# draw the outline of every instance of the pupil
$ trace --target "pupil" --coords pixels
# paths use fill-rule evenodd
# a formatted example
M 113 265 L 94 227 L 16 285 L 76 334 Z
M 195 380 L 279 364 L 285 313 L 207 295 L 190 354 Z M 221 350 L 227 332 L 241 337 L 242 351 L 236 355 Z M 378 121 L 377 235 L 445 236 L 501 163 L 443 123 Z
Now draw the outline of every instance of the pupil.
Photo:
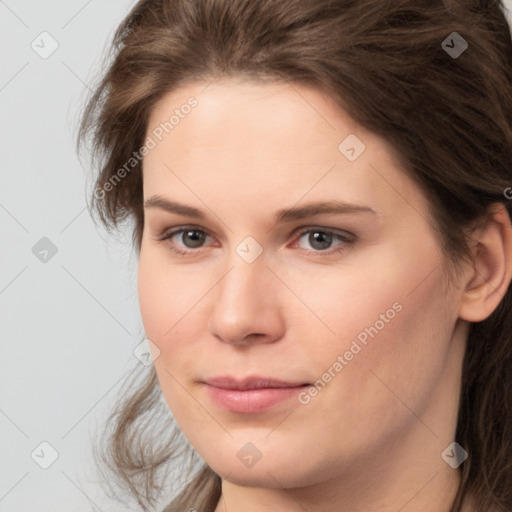
M 309 241 L 312 247 L 319 249 L 324 249 L 328 248 L 331 244 L 332 240 L 332 235 L 322 232 L 311 232 L 309 236 Z

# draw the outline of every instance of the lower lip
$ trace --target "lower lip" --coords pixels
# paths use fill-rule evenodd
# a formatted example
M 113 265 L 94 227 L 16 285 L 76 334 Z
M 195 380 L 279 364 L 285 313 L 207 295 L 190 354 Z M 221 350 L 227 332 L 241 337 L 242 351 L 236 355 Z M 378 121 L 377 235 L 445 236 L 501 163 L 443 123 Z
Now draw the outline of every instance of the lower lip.
M 266 388 L 247 390 L 224 389 L 208 385 L 207 386 L 208 393 L 212 400 L 222 408 L 233 412 L 244 413 L 256 413 L 267 409 L 278 403 L 296 396 L 302 390 L 309 386 L 308 385 L 284 388 Z

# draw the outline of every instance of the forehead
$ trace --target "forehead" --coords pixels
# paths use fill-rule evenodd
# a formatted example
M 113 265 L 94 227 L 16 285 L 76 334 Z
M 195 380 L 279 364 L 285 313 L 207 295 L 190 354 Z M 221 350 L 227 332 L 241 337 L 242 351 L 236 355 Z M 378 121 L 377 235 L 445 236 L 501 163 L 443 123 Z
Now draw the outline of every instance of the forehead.
M 168 93 L 154 108 L 149 119 L 147 135 L 155 139 L 156 145 L 144 159 L 145 196 L 166 190 L 197 192 L 221 199 L 235 193 L 249 207 L 249 200 L 259 196 L 270 203 L 269 188 L 276 194 L 273 199 L 294 203 L 306 195 L 310 199 L 326 199 L 325 194 L 347 201 L 367 200 L 384 208 L 412 207 L 399 198 L 409 197 L 421 207 L 424 198 L 416 187 L 399 168 L 388 145 L 383 140 L 359 126 L 326 94 L 318 89 L 285 83 L 261 83 L 238 80 L 223 80 L 210 83 L 192 83 Z
M 171 137 L 177 145 L 183 136 L 198 146 L 205 144 L 212 146 L 230 145 L 234 148 L 243 148 L 248 156 L 264 149 L 266 155 L 278 155 L 284 150 L 294 149 L 303 156 L 309 153 L 314 157 L 315 149 L 319 152 L 327 150 L 336 156 L 339 137 L 345 132 L 362 131 L 327 95 L 314 88 L 275 82 L 252 82 L 244 80 L 224 79 L 207 84 L 193 83 L 168 93 L 153 109 L 148 128 L 157 127 L 170 119 L 175 111 L 180 111 L 192 97 L 198 104 L 187 113 L 174 120 Z M 180 149 L 186 150 L 190 145 Z

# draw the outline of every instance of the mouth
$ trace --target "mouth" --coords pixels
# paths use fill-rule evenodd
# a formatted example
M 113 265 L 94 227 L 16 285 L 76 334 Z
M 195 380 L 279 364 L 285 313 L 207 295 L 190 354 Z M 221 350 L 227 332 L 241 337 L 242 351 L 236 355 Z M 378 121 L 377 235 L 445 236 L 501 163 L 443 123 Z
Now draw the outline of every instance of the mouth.
M 240 413 L 254 413 L 261 412 L 285 400 L 290 399 L 312 384 L 301 382 L 285 381 L 267 377 L 252 376 L 241 379 L 237 379 L 230 377 L 215 377 L 201 382 L 205 387 L 209 397 L 216 405 L 225 410 Z

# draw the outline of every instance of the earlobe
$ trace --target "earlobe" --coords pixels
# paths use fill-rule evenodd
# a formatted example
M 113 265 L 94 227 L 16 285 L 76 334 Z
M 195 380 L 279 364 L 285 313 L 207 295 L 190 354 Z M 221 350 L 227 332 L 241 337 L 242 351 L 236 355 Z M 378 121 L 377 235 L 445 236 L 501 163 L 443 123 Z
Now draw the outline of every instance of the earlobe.
M 486 319 L 497 307 L 507 291 L 512 278 L 512 228 L 510 218 L 504 205 L 496 202 L 489 210 L 489 214 L 485 224 L 473 234 L 473 267 L 466 282 L 461 300 L 459 315 L 462 319 L 471 322 L 479 322 Z

